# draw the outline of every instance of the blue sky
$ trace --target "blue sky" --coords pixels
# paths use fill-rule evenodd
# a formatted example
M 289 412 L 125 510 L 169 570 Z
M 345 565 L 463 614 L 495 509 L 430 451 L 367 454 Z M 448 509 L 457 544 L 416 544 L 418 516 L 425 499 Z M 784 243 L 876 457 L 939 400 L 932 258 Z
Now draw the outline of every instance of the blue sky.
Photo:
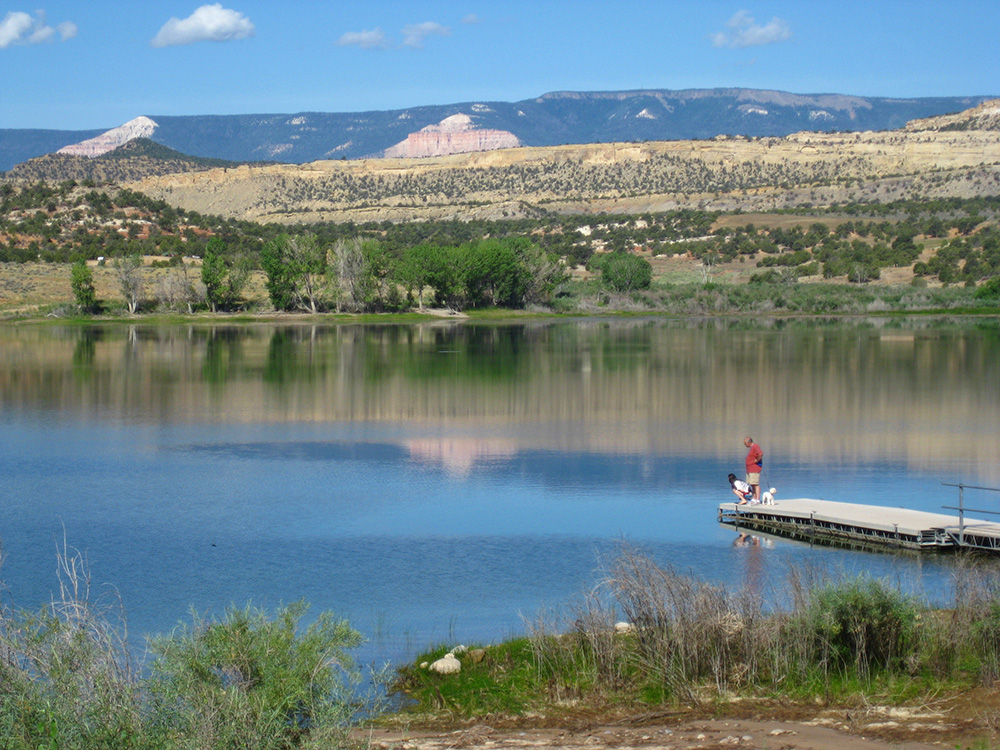
M 92 129 L 112 127 L 139 115 L 169 115 L 381 110 L 469 101 L 518 101 L 552 91 L 742 87 L 891 97 L 1000 95 L 1000 62 L 992 48 L 1000 41 L 1000 7 L 996 0 L 827 1 L 729 2 L 712 0 L 619 2 L 544 0 L 503 2 L 453 1 L 229 0 L 205 4 L 183 0 L 135 0 L 111 3 L 100 0 L 5 0 L 0 7 L 0 128 Z

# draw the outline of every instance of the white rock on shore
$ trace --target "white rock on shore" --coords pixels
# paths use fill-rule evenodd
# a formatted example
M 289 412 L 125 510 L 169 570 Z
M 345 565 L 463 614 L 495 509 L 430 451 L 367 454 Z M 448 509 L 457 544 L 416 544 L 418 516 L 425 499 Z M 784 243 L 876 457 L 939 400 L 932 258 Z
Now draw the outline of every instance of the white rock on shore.
M 449 653 L 429 665 L 429 670 L 441 674 L 453 674 L 461 672 L 461 663 L 453 653 Z

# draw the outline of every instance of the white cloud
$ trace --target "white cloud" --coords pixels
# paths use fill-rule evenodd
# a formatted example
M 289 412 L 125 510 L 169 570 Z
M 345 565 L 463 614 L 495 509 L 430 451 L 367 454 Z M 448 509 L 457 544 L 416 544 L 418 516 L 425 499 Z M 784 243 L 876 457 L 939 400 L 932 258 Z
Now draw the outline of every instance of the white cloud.
M 451 32 L 450 28 L 436 22 L 429 21 L 417 24 L 409 24 L 402 29 L 403 41 L 400 45 L 385 34 L 381 28 L 361 31 L 344 33 L 336 43 L 341 46 L 356 46 L 363 49 L 416 48 L 422 48 L 425 39 L 430 36 L 450 36 Z
M 255 28 L 252 22 L 241 13 L 222 7 L 221 3 L 200 6 L 191 16 L 183 20 L 173 17 L 166 22 L 151 42 L 152 47 L 161 47 L 190 44 L 203 41 L 229 41 L 247 38 L 254 35 Z
M 383 49 L 390 46 L 388 41 L 384 33 L 381 28 L 356 32 L 348 32 L 343 34 L 336 44 L 343 46 L 357 46 L 363 49 Z
M 53 28 L 47 24 L 45 12 L 39 9 L 33 17 L 26 13 L 17 11 L 7 13 L 0 23 L 0 49 L 19 44 L 35 44 L 52 41 L 58 33 L 62 40 L 66 40 L 76 36 L 77 26 L 71 22 L 64 22 Z
M 59 24 L 56 28 L 62 40 L 67 40 L 75 37 L 78 33 L 78 29 L 75 23 L 71 22 L 64 22 Z
M 464 17 L 461 21 L 461 23 L 466 24 L 479 24 L 482 20 L 477 14 L 473 13 Z
M 765 45 L 787 40 L 792 37 L 791 29 L 785 21 L 776 17 L 766 24 L 762 26 L 756 23 L 755 19 L 745 10 L 740 10 L 727 22 L 727 31 L 720 32 L 710 35 L 713 45 L 717 47 L 742 48 Z
M 411 24 L 404 27 L 403 32 L 404 37 L 403 46 L 421 48 L 424 41 L 428 36 L 449 36 L 451 32 L 449 28 L 438 23 L 429 21 L 417 24 Z

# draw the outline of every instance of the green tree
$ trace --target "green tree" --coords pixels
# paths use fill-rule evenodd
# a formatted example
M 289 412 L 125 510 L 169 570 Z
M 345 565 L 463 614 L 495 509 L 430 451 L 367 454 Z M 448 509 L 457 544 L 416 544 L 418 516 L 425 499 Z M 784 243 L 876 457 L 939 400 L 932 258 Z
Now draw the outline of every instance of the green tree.
M 396 279 L 411 294 L 416 290 L 418 301 L 419 309 L 424 310 L 424 289 L 430 285 L 430 279 L 433 273 L 435 265 L 435 257 L 441 253 L 440 249 L 425 243 L 405 249 L 396 268 Z
M 490 304 L 500 307 L 518 307 L 522 304 L 527 284 L 527 269 L 519 260 L 515 246 L 510 241 L 491 239 L 461 247 L 461 269 L 468 302 L 473 308 Z
M 617 292 L 626 292 L 650 288 L 652 276 L 652 267 L 648 260 L 628 253 L 614 253 L 606 256 L 601 264 L 601 280 L 604 285 Z
M 266 276 L 265 285 L 273 307 L 277 310 L 290 310 L 294 303 L 294 287 L 290 267 L 287 261 L 287 251 L 288 235 L 282 234 L 265 243 L 261 252 L 261 264 Z
M 214 237 L 209 240 L 204 251 L 201 268 L 201 280 L 205 287 L 206 299 L 212 312 L 216 312 L 221 305 L 222 299 L 224 282 L 227 275 L 227 270 L 223 256 L 224 244 L 219 238 Z
M 1000 276 L 996 276 L 991 279 L 978 288 L 974 294 L 974 298 L 983 300 L 1000 302 Z
M 220 237 L 212 237 L 206 245 L 201 265 L 201 279 L 205 287 L 206 300 L 213 312 L 232 309 L 237 305 L 248 280 L 250 272 L 249 262 L 244 255 L 234 259 L 226 256 L 226 245 Z
M 297 309 L 313 313 L 318 312 L 323 302 L 323 295 L 327 287 L 326 273 L 328 269 L 327 252 L 325 247 L 314 234 L 308 234 L 291 236 L 283 233 L 266 243 L 261 253 L 261 263 L 267 277 L 266 285 L 273 306 L 279 310 Z
M 97 311 L 98 306 L 92 271 L 82 259 L 72 265 L 71 276 L 71 286 L 75 300 L 82 313 L 91 314 Z

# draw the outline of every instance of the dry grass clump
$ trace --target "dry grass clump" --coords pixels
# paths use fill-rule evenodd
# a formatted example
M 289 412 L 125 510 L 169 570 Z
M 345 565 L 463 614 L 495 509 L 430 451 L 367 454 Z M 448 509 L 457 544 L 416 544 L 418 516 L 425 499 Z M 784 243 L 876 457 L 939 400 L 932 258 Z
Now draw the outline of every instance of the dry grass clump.
M 957 566 L 954 607 L 935 610 L 885 581 L 865 577 L 839 578 L 817 571 L 792 571 L 778 591 L 754 593 L 743 589 L 733 591 L 656 563 L 652 558 L 626 545 L 611 563 L 603 585 L 585 597 L 567 624 L 532 625 L 533 654 L 546 678 L 549 694 L 609 695 L 654 702 L 670 701 L 699 702 L 707 697 L 745 692 L 803 698 L 874 692 L 893 694 L 995 682 L 1000 676 L 1000 580 L 995 567 L 970 562 Z

